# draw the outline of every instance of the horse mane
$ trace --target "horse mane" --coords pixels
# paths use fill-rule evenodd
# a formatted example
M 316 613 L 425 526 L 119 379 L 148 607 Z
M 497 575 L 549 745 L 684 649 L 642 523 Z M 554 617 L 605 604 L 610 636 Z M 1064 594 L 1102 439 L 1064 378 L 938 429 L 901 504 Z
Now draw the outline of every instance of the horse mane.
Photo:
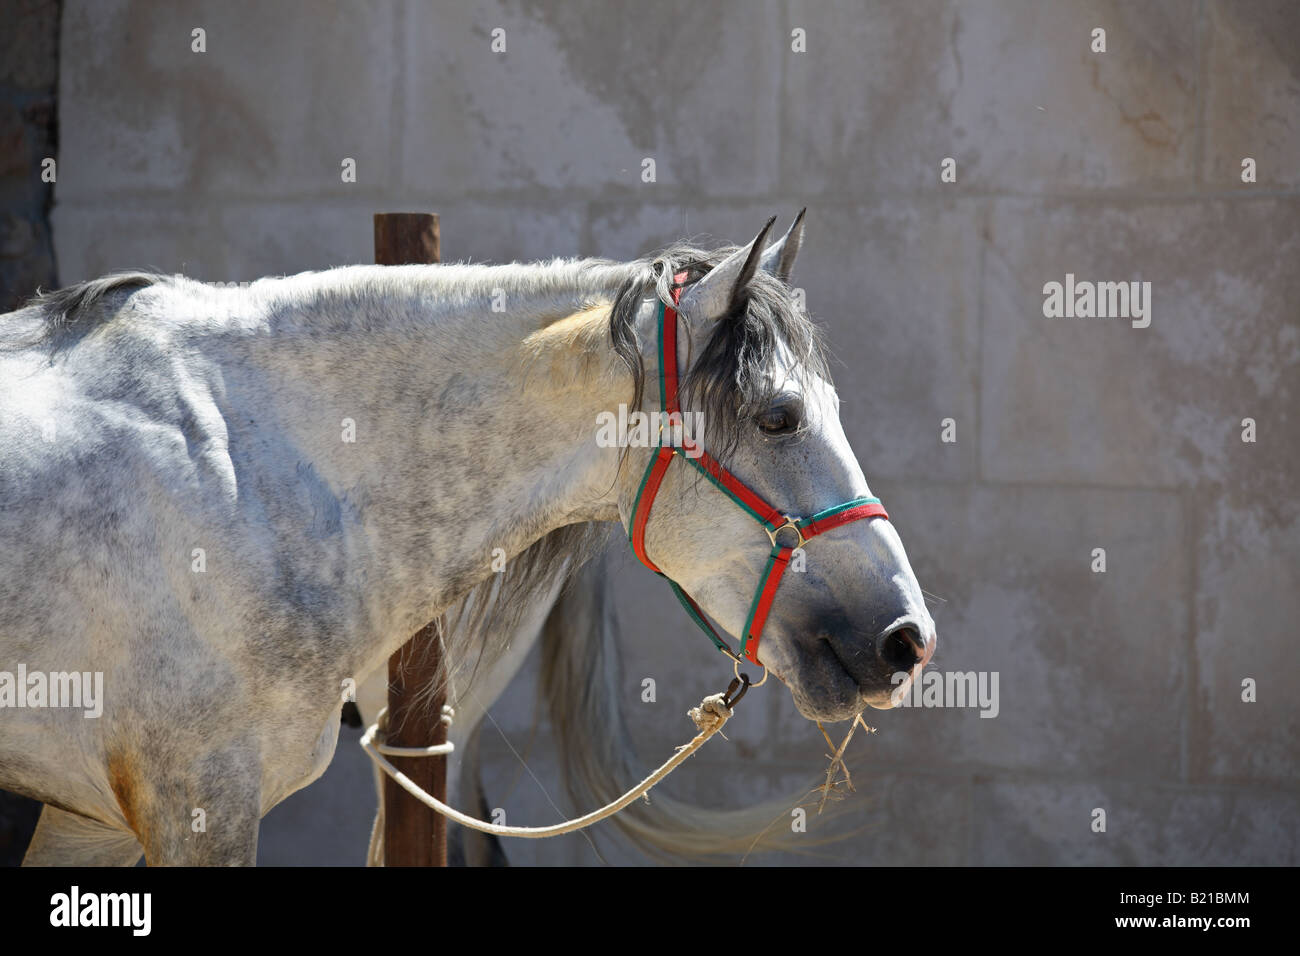
M 56 351 L 69 345 L 81 338 L 91 330 L 109 320 L 114 312 L 96 308 L 103 300 L 116 292 L 134 291 L 152 286 L 169 278 L 163 274 L 145 271 L 122 271 L 55 290 L 37 292 L 23 308 L 39 310 L 45 320 L 34 338 L 16 344 L 23 348 L 50 342 Z
M 578 570 L 605 550 L 611 531 L 605 523 L 584 522 L 563 526 L 548 533 L 511 560 L 509 574 L 494 574 L 474 587 L 436 622 L 444 644 L 447 663 L 442 681 L 426 688 L 424 703 L 431 705 L 436 691 L 449 680 L 455 680 L 454 690 L 461 695 L 471 687 L 479 669 L 490 665 L 503 654 L 516 632 L 525 613 L 533 606 L 548 599 L 550 589 L 558 581 L 567 592 Z

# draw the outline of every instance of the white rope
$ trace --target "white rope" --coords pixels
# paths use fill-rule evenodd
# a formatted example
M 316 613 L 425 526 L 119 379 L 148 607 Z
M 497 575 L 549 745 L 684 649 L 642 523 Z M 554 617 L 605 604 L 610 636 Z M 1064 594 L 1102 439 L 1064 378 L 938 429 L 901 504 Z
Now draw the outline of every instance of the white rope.
M 450 742 L 422 747 L 401 747 L 381 742 L 374 746 L 378 753 L 393 756 L 418 757 L 425 756 L 450 755 L 454 751 L 454 744 Z M 453 722 L 455 710 L 445 703 L 442 707 L 439 722 L 449 728 Z M 379 727 L 379 723 L 384 720 L 387 712 L 387 706 L 380 710 L 375 725 L 368 729 L 367 734 Z M 376 736 L 382 736 L 384 731 L 377 731 Z M 367 737 L 363 738 L 362 744 L 364 748 Z
M 379 724 L 385 720 L 387 708 L 380 711 L 375 723 L 368 727 L 360 742 L 362 748 L 376 763 L 379 768 L 425 806 L 466 827 L 494 835 L 528 838 L 546 838 L 574 832 L 592 825 L 616 813 L 647 792 L 688 758 L 723 726 L 732 715 L 732 710 L 726 705 L 726 694 L 719 693 L 705 697 L 699 706 L 687 712 L 700 731 L 690 742 L 678 748 L 675 754 L 634 788 L 604 807 L 578 818 L 547 827 L 513 827 L 488 823 L 466 815 L 431 796 L 384 758 L 383 754 L 398 756 L 428 756 L 450 754 L 454 748 L 451 743 L 420 748 L 395 747 L 375 740 L 383 735 Z M 451 724 L 451 708 L 444 706 L 442 718 L 444 723 Z

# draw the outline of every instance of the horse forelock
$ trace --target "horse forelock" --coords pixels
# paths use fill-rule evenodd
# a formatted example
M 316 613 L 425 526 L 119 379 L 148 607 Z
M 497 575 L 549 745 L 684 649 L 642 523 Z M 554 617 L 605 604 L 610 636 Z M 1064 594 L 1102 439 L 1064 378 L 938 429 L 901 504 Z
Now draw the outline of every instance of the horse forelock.
M 690 356 L 681 387 L 682 402 L 705 413 L 712 451 L 722 455 L 735 448 L 744 425 L 770 406 L 783 386 L 782 377 L 774 374 L 779 347 L 786 347 L 793 364 L 789 371 L 801 386 L 814 376 L 831 381 L 820 332 L 805 312 L 799 308 L 788 285 L 760 269 L 749 282 L 741 306 L 706 330 L 688 329 Z M 633 407 L 640 407 L 645 389 L 644 343 L 638 338 L 636 323 L 641 302 L 650 295 L 671 306 L 676 275 L 686 272 L 683 287 L 694 283 L 738 249 L 734 246 L 708 250 L 678 243 L 633 264 L 633 272 L 616 295 L 610 318 L 610 332 L 614 348 L 634 378 Z M 702 342 L 695 339 L 703 331 Z

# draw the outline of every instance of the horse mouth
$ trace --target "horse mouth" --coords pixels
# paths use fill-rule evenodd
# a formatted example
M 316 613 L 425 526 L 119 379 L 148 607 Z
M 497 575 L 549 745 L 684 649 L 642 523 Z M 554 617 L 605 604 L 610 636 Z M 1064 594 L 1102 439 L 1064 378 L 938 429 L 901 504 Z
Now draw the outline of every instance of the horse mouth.
M 894 681 L 894 675 L 856 675 L 830 641 L 823 639 L 820 663 L 806 657 L 795 671 L 796 680 L 792 681 L 774 668 L 770 672 L 790 689 L 795 704 L 801 715 L 810 720 L 833 722 L 851 719 L 868 707 L 883 711 L 899 707 L 920 674 L 923 664 L 918 661 L 902 681 Z
M 848 669 L 833 655 L 833 664 L 816 675 L 815 684 L 811 687 L 804 681 L 792 683 L 780 678 L 791 691 L 796 707 L 805 720 L 835 722 L 851 719 L 860 712 L 868 701 L 857 681 Z

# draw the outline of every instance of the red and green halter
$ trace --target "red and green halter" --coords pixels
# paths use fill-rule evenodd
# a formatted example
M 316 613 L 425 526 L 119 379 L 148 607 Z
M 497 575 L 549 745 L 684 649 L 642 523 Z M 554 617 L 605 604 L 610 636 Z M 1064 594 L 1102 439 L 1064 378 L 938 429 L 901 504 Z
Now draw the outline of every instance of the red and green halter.
M 683 607 L 719 650 L 739 664 L 744 657 L 761 667 L 756 650 L 780 582 L 794 551 L 803 547 L 813 537 L 853 521 L 875 517 L 889 518 L 878 497 L 856 498 L 804 518 L 792 518 L 772 506 L 701 449 L 691 448 L 699 457 L 686 455 L 684 431 L 682 446 L 661 444 L 647 465 L 633 505 L 629 529 L 630 545 L 640 561 L 668 582 Z M 739 653 L 732 651 L 706 618 L 698 603 L 651 561 L 645 551 L 645 531 L 658 490 L 674 457 L 680 457 L 694 467 L 762 526 L 771 543 L 771 552 L 750 606 Z M 677 340 L 677 309 L 660 302 L 658 313 L 660 393 L 664 411 L 673 422 L 681 419 L 678 403 Z M 678 305 L 685 273 L 676 275 L 672 301 Z

